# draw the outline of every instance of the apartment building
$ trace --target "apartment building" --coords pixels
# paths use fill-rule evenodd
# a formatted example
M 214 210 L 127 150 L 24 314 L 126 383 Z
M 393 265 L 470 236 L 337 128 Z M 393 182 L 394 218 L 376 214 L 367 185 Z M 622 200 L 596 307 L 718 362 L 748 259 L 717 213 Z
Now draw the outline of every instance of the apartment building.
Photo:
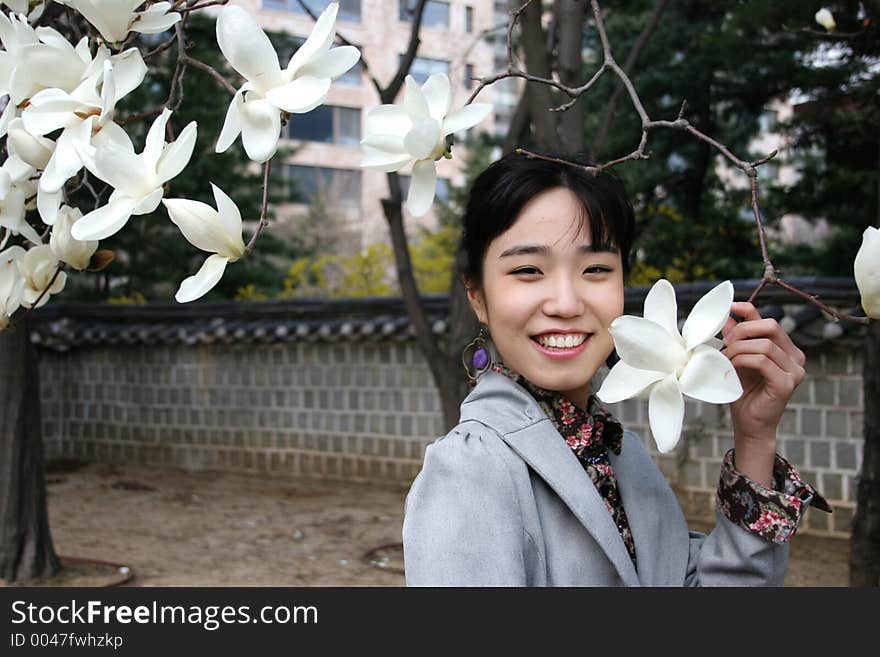
M 296 187 L 307 201 L 318 196 L 327 209 L 345 220 L 348 234 L 358 236 L 362 247 L 373 242 L 387 240 L 387 228 L 380 201 L 389 195 L 385 173 L 359 169 L 360 146 L 366 110 L 380 103 L 371 75 L 384 86 L 392 79 L 410 39 L 412 0 L 340 0 L 336 32 L 361 49 L 363 62 L 333 84 L 325 104 L 309 113 L 293 116 L 284 130 L 281 144 L 295 151 L 274 171 L 284 179 L 295 180 Z M 429 0 L 423 16 L 419 48 L 410 72 L 420 83 L 433 73 L 447 73 L 454 92 L 453 107 L 462 105 L 473 90 L 473 77 L 493 73 L 494 47 L 481 36 L 495 21 L 493 0 Z M 266 31 L 283 31 L 303 39 L 310 33 L 314 22 L 297 0 L 233 0 L 250 11 Z M 460 182 L 463 147 L 459 141 L 453 159 L 438 161 L 438 195 L 443 198 L 452 182 Z M 308 212 L 308 203 L 292 203 L 282 209 L 275 230 L 296 230 L 297 219 Z M 407 215 L 406 224 L 411 231 L 418 225 L 433 227 L 437 220 L 432 212 L 417 220 Z M 304 0 L 316 14 L 326 7 L 330 0 Z M 493 131 L 492 115 L 473 130 Z M 492 102 L 492 87 L 481 92 L 479 102 Z M 408 186 L 408 176 L 403 176 L 403 184 Z M 282 54 L 282 66 L 286 65 L 286 56 Z

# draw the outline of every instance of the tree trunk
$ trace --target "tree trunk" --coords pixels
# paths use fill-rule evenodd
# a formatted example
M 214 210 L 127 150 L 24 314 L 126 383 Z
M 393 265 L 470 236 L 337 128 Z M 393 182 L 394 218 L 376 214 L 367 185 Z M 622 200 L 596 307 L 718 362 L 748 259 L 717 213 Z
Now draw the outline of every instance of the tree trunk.
M 0 577 L 10 582 L 54 575 L 60 570 L 60 563 L 53 546 L 48 521 L 41 426 L 40 396 L 36 350 L 28 338 L 27 321 L 0 332 L 0 372 L 3 376 L 0 391 L 0 492 Z
M 862 466 L 857 489 L 857 506 L 852 528 L 850 558 L 850 586 L 880 586 L 880 322 L 874 321 L 868 327 L 863 368 L 863 377 L 865 408 L 864 419 L 864 440 Z
M 543 78 L 551 78 L 551 73 L 546 35 L 541 24 L 542 7 L 540 2 L 533 2 L 526 7 L 520 18 L 522 38 L 522 50 L 527 70 L 529 74 Z M 549 86 L 535 83 L 527 83 L 530 115 L 532 120 L 534 139 L 539 148 L 554 151 L 560 151 L 556 115 L 548 110 L 555 105 Z M 511 10 L 516 11 L 522 4 L 520 0 L 510 0 Z
M 445 428 L 450 429 L 458 423 L 460 406 L 465 390 L 463 382 L 464 374 L 458 361 L 442 350 L 435 338 L 420 298 L 414 275 L 403 222 L 402 199 L 399 177 L 397 173 L 387 173 L 391 198 L 382 200 L 383 211 L 389 226 L 395 258 L 397 274 L 405 306 L 416 337 L 417 344 L 429 367 L 441 397 L 441 403 Z
M 580 0 L 556 0 L 555 5 L 556 21 L 558 36 L 558 70 L 560 81 L 565 85 L 574 87 L 583 84 L 583 61 L 582 54 L 583 44 L 584 2 Z M 585 100 L 582 95 L 574 105 L 561 114 L 559 120 L 559 130 L 562 149 L 568 153 L 581 153 L 584 149 Z

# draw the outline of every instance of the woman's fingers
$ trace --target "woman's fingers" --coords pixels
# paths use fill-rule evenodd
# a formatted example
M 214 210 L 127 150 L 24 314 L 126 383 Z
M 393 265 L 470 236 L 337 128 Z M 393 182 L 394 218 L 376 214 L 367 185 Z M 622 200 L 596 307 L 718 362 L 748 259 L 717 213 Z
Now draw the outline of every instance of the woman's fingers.
M 758 338 L 767 338 L 776 343 L 801 369 L 805 363 L 805 355 L 792 341 L 790 337 L 774 319 L 762 319 L 756 308 L 749 302 L 737 302 L 732 305 L 731 311 L 743 317 L 743 321 L 731 325 L 730 320 L 726 323 L 723 331 L 725 343 L 730 344 L 736 341 Z
M 772 396 L 786 402 L 802 379 L 793 373 L 782 369 L 774 361 L 763 354 L 747 353 L 740 353 L 730 359 L 736 370 L 745 369 L 757 370 L 763 377 L 765 388 Z
M 805 377 L 805 368 L 774 341 L 767 338 L 753 338 L 734 341 L 724 348 L 724 352 L 736 366 L 737 362 L 736 357 L 746 355 L 756 357 L 739 361 L 753 364 L 758 362 L 759 358 L 763 358 L 771 362 L 782 372 L 792 375 L 795 386 L 801 383 Z M 763 374 L 765 368 L 751 367 L 755 369 L 759 369 Z M 773 372 L 772 368 L 768 371 Z

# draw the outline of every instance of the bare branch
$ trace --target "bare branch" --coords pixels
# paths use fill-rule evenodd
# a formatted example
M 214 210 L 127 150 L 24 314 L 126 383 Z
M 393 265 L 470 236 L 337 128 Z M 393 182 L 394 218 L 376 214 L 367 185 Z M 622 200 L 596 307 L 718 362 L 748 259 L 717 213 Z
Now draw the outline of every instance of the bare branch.
M 271 166 L 271 159 L 265 162 L 264 167 L 262 202 L 260 222 L 245 249 L 245 254 L 249 255 L 253 250 L 259 236 L 265 227 L 268 226 L 268 194 Z

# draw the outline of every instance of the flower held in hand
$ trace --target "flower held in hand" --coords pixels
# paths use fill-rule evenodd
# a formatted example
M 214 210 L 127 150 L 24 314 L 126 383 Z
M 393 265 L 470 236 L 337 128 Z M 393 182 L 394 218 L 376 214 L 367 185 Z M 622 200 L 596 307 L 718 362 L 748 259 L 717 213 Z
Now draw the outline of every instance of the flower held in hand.
M 660 279 L 646 295 L 643 318 L 625 315 L 613 320 L 610 329 L 620 361 L 612 368 L 596 395 L 605 403 L 613 403 L 644 393 L 649 393 L 649 418 L 651 430 L 659 451 L 663 453 L 671 451 L 679 441 L 684 413 L 683 395 L 709 403 L 730 403 L 742 396 L 742 387 L 731 361 L 718 351 L 719 341 L 714 337 L 724 325 L 729 315 L 734 293 L 732 283 L 726 281 L 713 288 L 695 304 L 680 333 L 677 327 L 677 304 L 673 287 L 666 279 Z

